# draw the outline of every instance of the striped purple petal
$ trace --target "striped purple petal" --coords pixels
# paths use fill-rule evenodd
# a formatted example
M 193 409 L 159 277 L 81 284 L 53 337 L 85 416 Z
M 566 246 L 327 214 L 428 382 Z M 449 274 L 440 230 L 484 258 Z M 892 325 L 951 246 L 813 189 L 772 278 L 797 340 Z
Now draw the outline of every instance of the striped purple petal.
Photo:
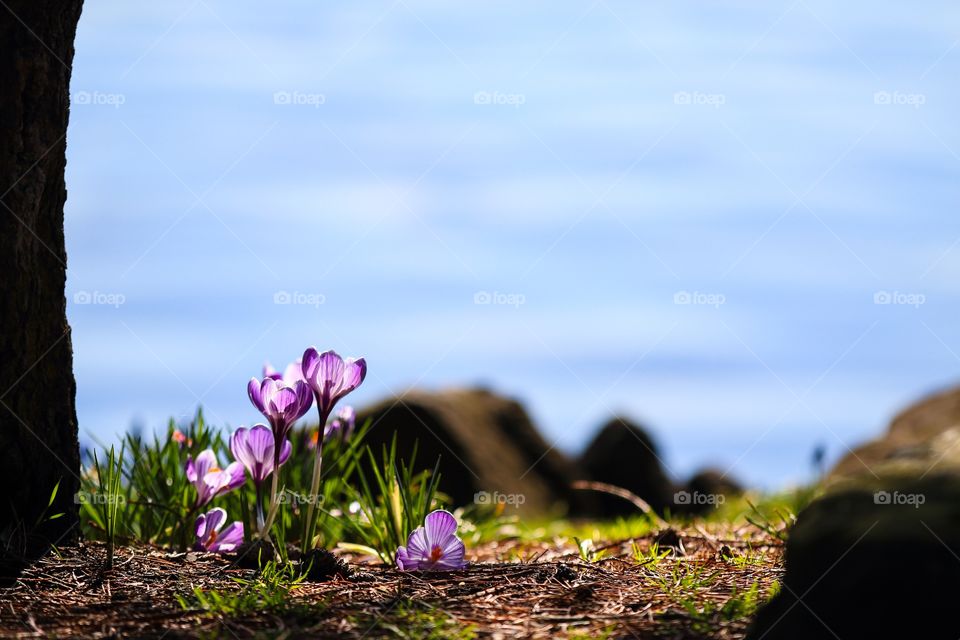
M 234 521 L 218 534 L 217 538 L 212 546 L 209 550 L 222 553 L 232 551 L 242 544 L 244 539 L 244 528 L 242 522 Z
M 261 484 L 270 474 L 273 470 L 274 464 L 274 434 L 267 426 L 259 424 L 249 429 L 241 427 L 237 429 L 231 437 L 230 447 L 235 459 L 242 464 L 251 475 L 255 484 Z
M 262 413 L 264 412 L 264 405 L 261 392 L 262 384 L 257 378 L 252 378 L 248 383 L 248 395 L 253 405 Z
M 281 446 L 281 450 L 279 458 L 279 463 L 282 465 L 288 460 L 292 452 L 292 444 L 290 440 L 286 439 Z
M 424 527 L 427 544 L 431 547 L 436 546 L 444 547 L 457 530 L 457 522 L 454 516 L 450 513 L 444 510 L 435 510 L 426 516 Z
M 349 358 L 345 362 L 340 381 L 337 388 L 337 398 L 343 397 L 358 387 L 365 379 L 367 367 L 364 358 L 355 359 Z
M 198 550 L 213 552 L 224 552 L 231 551 L 243 542 L 243 526 L 241 522 L 234 522 L 221 532 L 220 530 L 227 518 L 226 510 L 219 508 L 213 508 L 205 514 L 199 515 L 195 523 L 195 530 L 196 540 L 194 548 Z

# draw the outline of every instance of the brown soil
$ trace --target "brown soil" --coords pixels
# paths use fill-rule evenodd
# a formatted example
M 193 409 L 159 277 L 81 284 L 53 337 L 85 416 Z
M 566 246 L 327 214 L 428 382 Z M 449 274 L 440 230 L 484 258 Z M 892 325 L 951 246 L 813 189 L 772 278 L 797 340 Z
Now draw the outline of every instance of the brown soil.
M 748 621 L 714 613 L 691 613 L 685 606 L 693 602 L 697 611 L 718 609 L 735 593 L 743 593 L 756 583 L 764 595 L 782 575 L 782 549 L 779 543 L 754 530 L 698 529 L 660 537 L 664 543 L 680 541 L 682 548 L 656 566 L 637 563 L 631 552 L 631 542 L 647 549 L 655 537 L 619 541 L 600 547 L 606 555 L 593 562 L 582 562 L 571 543 L 553 545 L 506 540 L 468 549 L 471 566 L 461 573 L 406 574 L 362 558 L 347 556 L 354 571 L 350 578 L 298 585 L 282 607 L 230 616 L 203 610 L 184 610 L 175 596 L 191 596 L 195 587 L 225 591 L 241 589 L 234 579 L 251 577 L 254 571 L 236 568 L 224 557 L 204 554 L 174 554 L 144 546 L 119 548 L 115 568 L 105 572 L 103 544 L 89 543 L 50 554 L 26 568 L 15 585 L 0 591 L 0 637 L 171 638 L 196 637 L 336 637 L 353 638 L 396 637 L 534 637 L 743 638 Z M 679 581 L 684 572 L 696 569 L 707 578 L 705 585 L 691 587 Z M 730 560 L 739 556 L 752 559 L 745 564 Z

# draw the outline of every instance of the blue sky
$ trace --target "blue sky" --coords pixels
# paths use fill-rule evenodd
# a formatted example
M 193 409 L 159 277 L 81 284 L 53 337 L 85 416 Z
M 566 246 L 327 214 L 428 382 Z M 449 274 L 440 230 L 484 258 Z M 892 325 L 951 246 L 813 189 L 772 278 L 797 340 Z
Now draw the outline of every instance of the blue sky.
M 86 4 L 77 39 L 67 169 L 68 312 L 73 328 L 81 432 L 108 439 L 136 422 L 154 428 L 203 404 L 216 422 L 234 427 L 257 419 L 243 388 L 265 359 L 282 365 L 311 344 L 369 358 L 370 377 L 354 398 L 359 405 L 417 385 L 431 388 L 482 383 L 522 399 L 553 444 L 576 453 L 609 415 L 619 411 L 651 426 L 675 475 L 714 464 L 749 482 L 774 487 L 806 478 L 812 447 L 823 442 L 834 457 L 880 430 L 896 411 L 923 394 L 956 382 L 960 360 L 956 274 L 960 265 L 960 134 L 957 124 L 960 7 L 937 1 L 923 11 L 896 3 L 769 2 L 672 3 L 658 8 L 617 1 L 445 4 L 428 2 L 254 4 L 188 0 L 140 6 L 114 0 Z

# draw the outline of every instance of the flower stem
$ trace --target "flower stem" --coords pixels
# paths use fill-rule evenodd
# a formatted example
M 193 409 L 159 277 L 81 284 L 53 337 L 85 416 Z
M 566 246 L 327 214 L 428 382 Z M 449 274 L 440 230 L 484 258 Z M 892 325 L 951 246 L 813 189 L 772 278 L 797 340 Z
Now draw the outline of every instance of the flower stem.
M 270 508 L 263 527 L 260 532 L 260 537 L 269 540 L 269 530 L 272 525 L 279 506 L 278 491 L 279 473 L 279 469 L 275 467 L 272 476 L 270 499 Z
M 265 517 L 263 501 L 263 488 L 261 483 L 255 483 L 256 503 L 255 507 L 256 511 L 256 525 L 258 534 L 264 530 L 265 521 Z
M 318 395 L 317 399 L 318 415 L 318 434 L 311 486 L 311 490 L 308 496 L 308 506 L 304 529 L 304 538 L 301 544 L 304 551 L 312 548 L 316 525 L 315 516 L 315 507 L 317 502 L 321 475 L 323 435 L 332 407 L 324 409 Z
M 311 484 L 311 490 L 308 496 L 308 506 L 305 524 L 305 534 L 303 544 L 305 550 L 312 548 L 316 524 L 314 510 L 317 501 L 321 474 L 320 473 L 322 462 L 322 441 L 319 437 L 316 454 L 314 461 L 313 472 Z

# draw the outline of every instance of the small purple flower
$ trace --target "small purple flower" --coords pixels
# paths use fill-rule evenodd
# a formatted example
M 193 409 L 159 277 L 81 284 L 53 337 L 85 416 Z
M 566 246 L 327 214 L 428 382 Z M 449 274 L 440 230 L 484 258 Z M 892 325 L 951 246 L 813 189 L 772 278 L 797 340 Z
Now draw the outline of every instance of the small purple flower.
M 424 527 L 419 527 L 410 534 L 406 547 L 402 546 L 397 549 L 396 560 L 399 569 L 405 571 L 439 571 L 462 570 L 467 566 L 464 557 L 464 543 L 456 536 L 457 522 L 452 514 L 444 510 L 435 510 L 426 516 Z
M 301 361 L 298 360 L 289 364 L 282 373 L 273 368 L 269 362 L 264 363 L 262 378 L 271 378 L 292 387 L 298 381 L 303 381 L 301 365 Z
M 227 518 L 227 512 L 221 508 L 215 508 L 204 514 L 199 515 L 196 520 L 195 527 L 196 540 L 195 549 L 201 551 L 224 553 L 234 550 L 243 542 L 244 534 L 243 524 L 236 520 L 221 532 L 220 530 Z
M 240 462 L 233 462 L 224 469 L 220 469 L 215 454 L 212 449 L 207 449 L 199 454 L 195 460 L 188 455 L 185 467 L 185 473 L 187 478 L 194 486 L 197 492 L 196 506 L 201 507 L 210 502 L 214 497 L 228 492 L 242 485 L 245 480 L 244 467 Z
M 324 430 L 324 440 L 338 436 L 344 441 L 348 440 L 354 431 L 356 419 L 356 413 L 352 406 L 347 405 L 340 409 L 337 413 L 337 415 Z
M 285 439 L 293 423 L 305 414 L 311 407 L 313 400 L 310 387 L 304 381 L 297 381 L 289 386 L 285 383 L 270 377 L 266 377 L 261 380 L 252 377 L 248 384 L 248 394 L 251 401 L 258 410 L 266 417 L 272 429 L 276 442 Z
M 265 361 L 265 362 L 262 368 L 262 378 L 269 378 L 277 380 L 282 380 L 282 374 L 275 369 L 269 361 Z
M 230 439 L 230 448 L 234 458 L 242 464 L 250 474 L 255 484 L 260 485 L 274 471 L 275 459 L 275 440 L 273 432 L 266 425 L 258 424 L 249 429 L 242 427 L 237 429 Z M 279 464 L 284 464 L 292 452 L 292 446 L 290 440 L 284 440 L 279 455 Z
M 366 363 L 363 358 L 355 359 L 349 357 L 345 360 L 332 350 L 320 353 L 312 346 L 304 352 L 301 363 L 303 378 L 312 390 L 316 400 L 320 421 L 320 427 L 323 429 L 337 402 L 359 386 L 364 380 L 366 373 Z

